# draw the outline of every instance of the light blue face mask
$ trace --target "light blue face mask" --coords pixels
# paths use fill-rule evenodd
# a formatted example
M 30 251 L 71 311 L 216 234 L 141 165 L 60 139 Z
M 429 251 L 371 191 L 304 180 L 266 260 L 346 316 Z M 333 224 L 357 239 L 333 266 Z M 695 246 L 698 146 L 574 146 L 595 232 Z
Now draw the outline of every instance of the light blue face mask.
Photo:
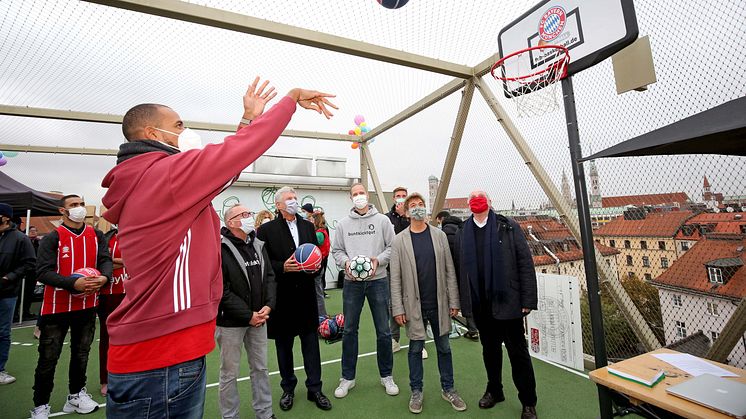
M 415 220 L 421 221 L 425 219 L 426 215 L 426 208 L 424 207 L 415 207 L 413 208 L 409 208 L 410 217 Z
M 286 208 L 285 211 L 289 214 L 294 216 L 297 212 L 298 214 L 299 205 L 296 199 L 289 199 L 285 201 Z

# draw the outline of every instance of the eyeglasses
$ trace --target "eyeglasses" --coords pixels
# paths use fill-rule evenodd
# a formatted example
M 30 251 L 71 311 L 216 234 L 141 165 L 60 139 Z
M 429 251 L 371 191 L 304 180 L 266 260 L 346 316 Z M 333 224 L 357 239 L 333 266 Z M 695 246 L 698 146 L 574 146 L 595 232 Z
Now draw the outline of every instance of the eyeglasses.
M 240 217 L 241 218 L 243 219 L 253 217 L 255 213 L 251 212 L 242 212 L 230 218 L 229 220 L 233 220 Z

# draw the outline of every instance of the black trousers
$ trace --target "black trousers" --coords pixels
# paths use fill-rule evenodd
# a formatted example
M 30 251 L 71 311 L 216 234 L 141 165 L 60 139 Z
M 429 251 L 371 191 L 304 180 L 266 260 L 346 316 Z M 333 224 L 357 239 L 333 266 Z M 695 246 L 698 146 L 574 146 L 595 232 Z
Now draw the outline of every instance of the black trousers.
M 39 356 L 34 378 L 34 406 L 48 404 L 54 385 L 54 378 L 56 366 L 59 359 L 68 330 L 70 330 L 70 346 L 71 354 L 69 368 L 69 394 L 79 393 L 86 384 L 86 372 L 91 345 L 95 335 L 95 325 L 96 313 L 95 308 L 70 312 L 41 316 L 39 325 L 41 333 L 38 350 Z
M 511 367 L 513 381 L 518 391 L 519 399 L 524 406 L 536 406 L 537 401 L 535 377 L 524 333 L 523 318 L 504 320 L 495 320 L 490 313 L 485 313 L 481 311 L 473 316 L 480 334 L 480 341 L 483 348 L 483 358 L 488 380 L 487 390 L 493 394 L 502 394 L 502 344 L 505 343 Z
M 299 336 L 303 360 L 304 369 L 307 377 L 305 383 L 306 387 L 309 392 L 320 392 L 322 387 L 321 374 L 321 365 L 319 344 L 319 340 L 316 331 L 312 331 Z M 281 386 L 284 391 L 293 393 L 298 381 L 294 371 L 293 350 L 295 336 L 282 336 L 274 338 L 278 362 L 278 367 L 281 377 Z

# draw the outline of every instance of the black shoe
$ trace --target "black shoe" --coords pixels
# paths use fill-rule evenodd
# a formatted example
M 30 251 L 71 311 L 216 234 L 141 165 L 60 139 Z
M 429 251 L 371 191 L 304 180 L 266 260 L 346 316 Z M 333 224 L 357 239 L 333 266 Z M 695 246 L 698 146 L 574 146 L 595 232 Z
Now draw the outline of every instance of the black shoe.
M 279 404 L 280 408 L 284 411 L 286 411 L 290 410 L 293 406 L 294 397 L 294 393 L 284 391 L 280 399 Z
M 330 400 L 321 392 L 308 392 L 307 399 L 314 402 L 319 409 L 324 410 L 330 410 L 332 407 Z
M 477 331 L 467 331 L 464 335 L 464 337 L 473 341 L 478 341 L 479 339 L 479 332 Z
M 488 409 L 494 407 L 496 404 L 505 400 L 504 394 L 501 392 L 498 394 L 494 394 L 487 390 L 479 401 L 479 407 L 483 409 Z
M 537 415 L 535 406 L 523 406 L 522 412 L 521 419 L 537 419 Z

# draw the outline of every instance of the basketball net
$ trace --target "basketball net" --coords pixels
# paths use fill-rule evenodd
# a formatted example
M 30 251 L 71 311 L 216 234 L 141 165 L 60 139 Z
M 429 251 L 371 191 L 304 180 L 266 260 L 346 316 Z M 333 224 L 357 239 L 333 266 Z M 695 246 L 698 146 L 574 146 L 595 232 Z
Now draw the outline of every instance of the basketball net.
M 498 61 L 491 69 L 491 73 L 496 80 L 502 81 L 504 91 L 506 96 L 515 102 L 519 117 L 532 117 L 546 114 L 559 109 L 559 102 L 557 98 L 557 82 L 567 75 L 567 65 L 570 59 L 567 49 L 557 45 L 544 45 L 518 51 L 507 56 Z M 536 60 L 538 56 L 549 62 L 531 66 L 531 60 Z

